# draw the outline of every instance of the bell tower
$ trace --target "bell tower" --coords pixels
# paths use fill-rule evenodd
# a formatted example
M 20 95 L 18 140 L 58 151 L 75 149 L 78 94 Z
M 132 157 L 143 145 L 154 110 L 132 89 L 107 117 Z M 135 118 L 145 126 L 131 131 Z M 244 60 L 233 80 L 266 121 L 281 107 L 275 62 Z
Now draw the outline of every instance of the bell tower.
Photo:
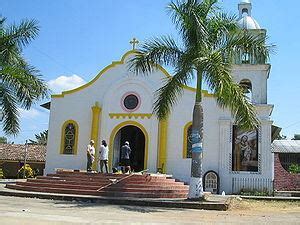
M 253 55 L 245 48 L 242 52 L 237 52 L 235 60 L 235 65 L 233 66 L 232 75 L 235 81 L 239 83 L 245 90 L 246 95 L 253 104 L 267 104 L 267 80 L 269 76 L 270 68 L 270 64 L 267 64 L 265 58 Z M 240 28 L 246 30 L 254 35 L 262 35 L 262 37 L 266 37 L 266 30 L 261 28 L 257 21 L 252 17 L 252 4 L 250 0 L 240 0 L 242 1 L 238 4 L 239 16 L 237 23 Z

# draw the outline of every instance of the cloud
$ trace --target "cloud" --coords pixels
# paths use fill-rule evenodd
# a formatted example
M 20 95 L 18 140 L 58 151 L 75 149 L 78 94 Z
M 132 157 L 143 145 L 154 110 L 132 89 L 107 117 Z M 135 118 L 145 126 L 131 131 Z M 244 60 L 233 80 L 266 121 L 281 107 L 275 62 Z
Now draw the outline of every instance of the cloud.
M 26 110 L 21 108 L 17 109 L 19 110 L 20 116 L 23 119 L 34 119 L 40 116 L 41 116 L 42 113 L 36 109 L 34 108 L 29 109 L 31 110 Z
M 53 93 L 60 93 L 63 91 L 70 90 L 78 87 L 81 86 L 87 82 L 84 79 L 77 75 L 72 75 L 70 76 L 60 76 L 55 79 L 48 81 L 48 85 L 50 89 Z

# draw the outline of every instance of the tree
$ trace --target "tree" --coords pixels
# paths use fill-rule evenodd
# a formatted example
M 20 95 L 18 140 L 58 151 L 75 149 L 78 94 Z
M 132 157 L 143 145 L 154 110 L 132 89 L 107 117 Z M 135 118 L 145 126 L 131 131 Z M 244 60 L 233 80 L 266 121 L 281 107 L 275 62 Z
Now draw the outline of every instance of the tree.
M 15 24 L 7 26 L 6 23 L 6 18 L 0 17 L 0 111 L 0 122 L 6 135 L 15 135 L 20 131 L 19 118 L 19 107 L 28 110 L 32 105 L 34 103 L 47 96 L 48 92 L 47 86 L 41 78 L 39 71 L 27 63 L 22 54 L 23 48 L 29 44 L 37 35 L 39 31 L 39 28 L 35 20 L 24 20 L 18 25 Z
M 291 140 L 300 140 L 300 134 L 294 134 L 294 138 Z
M 160 120 L 167 118 L 170 113 L 173 106 L 177 103 L 178 99 L 183 93 L 183 87 L 188 84 L 191 80 L 196 80 L 197 85 L 196 90 L 195 103 L 193 111 L 192 132 L 192 160 L 189 198 L 194 199 L 200 198 L 203 194 L 202 177 L 202 151 L 203 124 L 202 93 L 202 83 L 206 82 L 208 86 L 215 95 L 218 105 L 223 108 L 229 108 L 238 125 L 244 129 L 250 129 L 257 128 L 259 124 L 254 107 L 248 100 L 242 88 L 234 82 L 230 74 L 231 69 L 236 60 L 242 53 L 246 53 L 250 57 L 255 57 L 258 63 L 264 64 L 269 56 L 270 47 L 265 45 L 265 37 L 258 35 L 254 35 L 237 27 L 236 22 L 236 18 L 225 13 L 217 6 L 217 0 L 204 0 L 200 2 L 196 0 L 188 0 L 184 1 L 171 2 L 168 6 L 168 10 L 177 29 L 181 38 L 181 43 L 177 44 L 175 40 L 169 36 L 156 37 L 147 41 L 138 49 L 137 53 L 131 61 L 130 67 L 137 73 L 149 74 L 158 68 L 158 65 L 170 66 L 174 68 L 174 75 L 165 81 L 162 87 L 157 90 L 157 97 L 154 104 L 154 112 Z
M 7 144 L 8 142 L 7 143 L 7 138 L 3 136 L 1 136 L 0 139 L 0 143 L 3 144 Z
M 29 144 L 40 145 L 44 145 L 46 146 L 47 144 L 48 130 L 45 130 L 45 131 L 38 133 L 40 134 L 35 134 L 35 136 L 36 140 L 33 140 L 29 139 Z

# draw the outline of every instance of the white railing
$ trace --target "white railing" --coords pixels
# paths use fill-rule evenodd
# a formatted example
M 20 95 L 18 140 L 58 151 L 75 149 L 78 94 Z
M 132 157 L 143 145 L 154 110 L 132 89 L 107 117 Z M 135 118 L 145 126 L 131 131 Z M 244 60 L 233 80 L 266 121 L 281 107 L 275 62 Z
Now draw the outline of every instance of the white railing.
M 266 178 L 258 178 L 250 177 L 238 178 L 234 177 L 233 179 L 232 177 L 232 191 L 234 194 L 238 194 L 242 191 L 253 191 L 268 192 L 271 194 L 273 191 L 273 183 L 272 179 Z

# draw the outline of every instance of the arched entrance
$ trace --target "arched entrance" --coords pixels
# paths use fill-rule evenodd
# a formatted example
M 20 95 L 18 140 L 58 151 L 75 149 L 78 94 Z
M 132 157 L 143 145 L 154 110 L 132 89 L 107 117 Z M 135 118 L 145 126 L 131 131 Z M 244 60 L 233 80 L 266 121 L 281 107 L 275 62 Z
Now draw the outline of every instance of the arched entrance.
M 130 158 L 132 169 L 135 171 L 141 171 L 147 168 L 148 141 L 148 135 L 146 131 L 143 126 L 138 123 L 134 121 L 128 121 L 118 125 L 112 132 L 110 140 L 110 162 L 109 164 L 111 168 L 119 165 L 121 154 L 121 147 L 127 140 L 130 144 L 130 147 L 132 151 Z

